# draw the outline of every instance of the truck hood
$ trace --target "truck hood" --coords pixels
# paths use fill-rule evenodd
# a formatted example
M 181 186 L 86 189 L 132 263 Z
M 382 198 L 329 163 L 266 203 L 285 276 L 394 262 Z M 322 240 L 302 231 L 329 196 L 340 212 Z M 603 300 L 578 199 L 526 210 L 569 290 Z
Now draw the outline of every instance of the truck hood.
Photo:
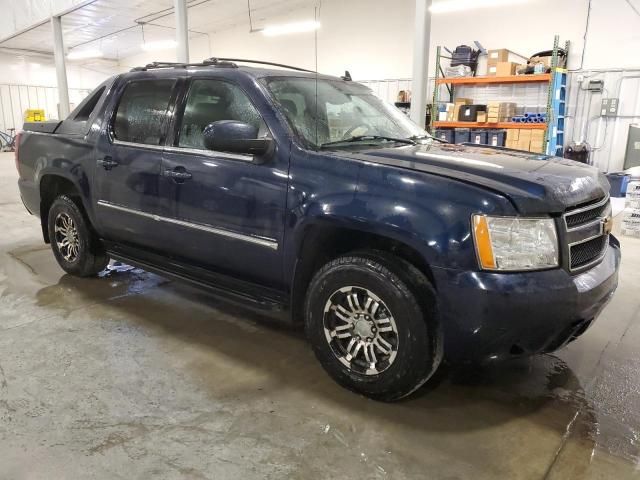
M 548 213 L 559 213 L 570 207 L 603 198 L 610 191 L 606 177 L 593 167 L 562 158 L 492 147 L 467 145 L 439 144 L 435 143 L 402 147 L 337 152 L 339 156 L 367 162 L 423 172 L 446 177 L 483 187 L 503 195 L 509 199 L 522 214 Z

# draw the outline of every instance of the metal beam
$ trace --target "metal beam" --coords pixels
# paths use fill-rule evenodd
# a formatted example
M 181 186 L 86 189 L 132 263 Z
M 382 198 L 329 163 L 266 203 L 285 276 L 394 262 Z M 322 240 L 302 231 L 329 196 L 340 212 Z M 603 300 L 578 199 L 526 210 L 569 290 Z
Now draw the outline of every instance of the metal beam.
M 411 103 L 410 118 L 421 127 L 425 127 L 426 110 L 427 100 L 429 52 L 430 42 L 431 20 L 431 14 L 430 9 L 432 4 L 432 0 L 416 0 L 413 61 Z
M 69 115 L 70 111 L 69 96 L 67 78 L 65 59 L 65 53 L 63 39 L 61 19 L 58 15 L 51 18 L 51 23 L 53 32 L 54 56 L 56 70 L 58 94 L 59 98 L 59 111 L 60 119 L 64 119 Z
M 174 0 L 176 23 L 176 38 L 177 44 L 176 51 L 177 61 L 183 63 L 189 63 L 188 27 L 188 16 L 186 0 Z

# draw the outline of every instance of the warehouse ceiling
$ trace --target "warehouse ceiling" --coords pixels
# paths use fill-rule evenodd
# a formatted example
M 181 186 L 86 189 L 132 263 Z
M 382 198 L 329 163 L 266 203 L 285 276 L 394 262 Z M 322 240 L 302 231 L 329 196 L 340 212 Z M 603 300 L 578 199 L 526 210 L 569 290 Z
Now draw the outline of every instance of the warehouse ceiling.
M 173 0 L 96 0 L 63 15 L 63 30 L 65 46 L 70 51 L 85 48 L 98 48 L 103 51 L 105 59 L 117 60 L 142 52 L 143 34 L 145 42 L 153 42 L 175 38 L 174 25 Z M 190 38 L 244 24 L 249 29 L 248 3 L 243 0 L 187 0 L 189 11 L 189 22 Z M 53 45 L 51 27 L 48 21 L 6 39 L 0 41 L 0 48 L 19 50 L 26 54 L 53 54 Z M 269 21 L 269 17 L 280 15 L 295 9 L 307 6 L 311 9 L 315 6 L 317 0 L 250 0 L 253 28 L 259 28 Z

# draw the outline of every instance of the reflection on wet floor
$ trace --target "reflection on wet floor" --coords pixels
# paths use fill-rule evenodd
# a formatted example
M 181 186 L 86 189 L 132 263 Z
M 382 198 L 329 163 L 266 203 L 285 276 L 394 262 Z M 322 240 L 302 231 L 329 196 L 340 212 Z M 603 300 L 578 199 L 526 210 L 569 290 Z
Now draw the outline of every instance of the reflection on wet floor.
M 0 279 L 0 363 L 3 377 L 0 401 L 0 417 L 31 442 L 37 440 L 52 448 L 61 437 L 64 451 L 83 455 L 77 464 L 94 467 L 123 456 L 143 463 L 136 475 L 143 477 L 146 463 L 161 462 L 160 472 L 175 471 L 171 463 L 200 472 L 223 471 L 223 478 L 262 478 L 269 475 L 297 478 L 421 478 L 429 471 L 436 478 L 630 478 L 638 475 L 640 402 L 637 318 L 638 306 L 612 305 L 586 336 L 559 353 L 477 369 L 445 369 L 415 397 L 393 405 L 377 403 L 347 392 L 331 382 L 315 361 L 301 331 L 215 299 L 208 294 L 127 265 L 114 263 L 97 278 L 81 279 L 62 274 L 46 246 L 31 245 L 10 250 L 0 266 L 5 273 Z M 22 457 L 7 430 L 0 432 L 0 456 Z M 185 444 L 214 454 L 207 461 L 195 454 L 176 461 Z M 622 295 L 634 288 L 621 282 Z M 49 430 L 47 418 L 51 418 L 56 427 Z

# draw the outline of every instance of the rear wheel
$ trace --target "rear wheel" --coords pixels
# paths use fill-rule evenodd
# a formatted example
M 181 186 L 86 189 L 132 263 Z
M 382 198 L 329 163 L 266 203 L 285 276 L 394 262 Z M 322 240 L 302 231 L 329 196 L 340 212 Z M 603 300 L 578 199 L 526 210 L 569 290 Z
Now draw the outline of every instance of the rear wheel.
M 328 263 L 317 272 L 309 287 L 306 303 L 306 331 L 318 359 L 333 379 L 345 387 L 375 399 L 387 401 L 397 400 L 414 392 L 434 374 L 440 362 L 438 334 L 435 330 L 435 297 L 425 277 L 412 266 L 395 257 L 372 252 L 340 257 Z M 415 275 L 421 275 L 424 282 L 416 281 Z
M 69 274 L 82 277 L 93 276 L 104 269 L 109 262 L 109 258 L 99 240 L 91 228 L 88 220 L 78 205 L 69 196 L 63 195 L 57 198 L 51 206 L 48 216 L 48 233 L 54 255 L 60 266 Z

